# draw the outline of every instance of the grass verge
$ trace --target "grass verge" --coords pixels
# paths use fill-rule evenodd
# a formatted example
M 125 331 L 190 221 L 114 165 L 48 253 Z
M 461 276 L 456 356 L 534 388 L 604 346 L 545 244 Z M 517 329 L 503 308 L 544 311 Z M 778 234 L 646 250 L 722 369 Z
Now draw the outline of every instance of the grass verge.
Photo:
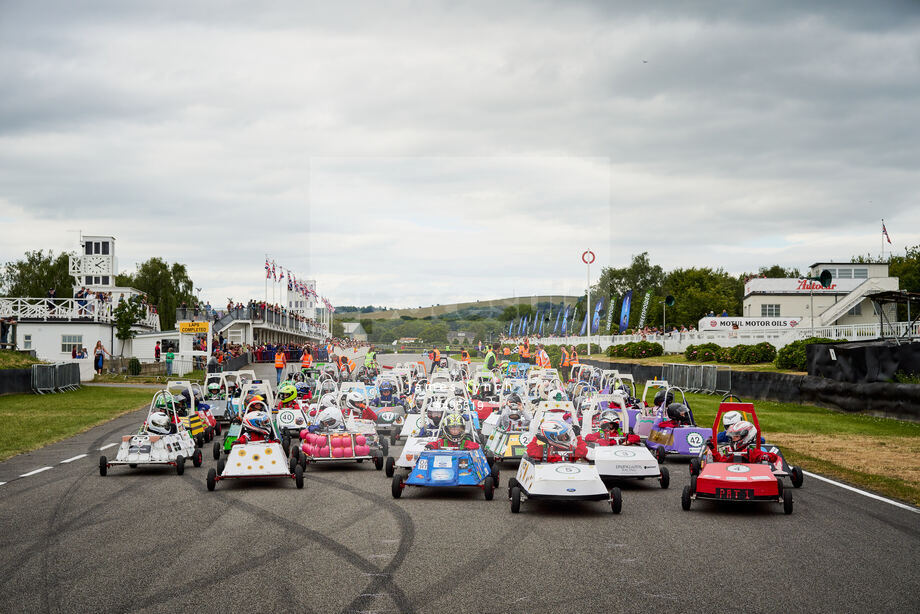
M 0 396 L 0 461 L 25 452 L 31 451 L 82 432 L 124 414 L 137 409 L 151 399 L 153 391 L 144 389 L 86 387 L 76 391 L 42 396 L 32 394 Z
M 182 376 L 172 375 L 173 376 L 160 375 L 143 375 L 135 376 L 120 374 L 113 374 L 109 373 L 94 376 L 93 383 L 113 383 L 124 384 L 128 383 L 147 384 L 154 384 L 165 383 L 170 380 L 185 380 L 203 382 L 205 378 L 205 372 L 202 370 L 194 370 Z
M 761 427 L 767 441 L 778 444 L 789 463 L 800 465 L 806 470 L 842 480 L 893 498 L 920 505 L 920 424 L 857 414 L 850 414 L 812 406 L 766 401 L 753 401 Z M 686 394 L 698 424 L 710 426 L 713 422 L 721 398 L 700 394 Z
M 772 363 L 742 364 L 725 364 L 717 362 L 691 362 L 686 360 L 682 354 L 674 354 L 643 358 L 615 357 L 609 357 L 604 354 L 592 354 L 586 358 L 595 360 L 658 366 L 667 363 L 673 363 L 697 365 L 706 365 L 729 366 L 732 370 L 739 371 L 752 371 L 781 373 L 799 375 L 804 375 L 807 373 L 796 371 L 779 369 Z
M 0 369 L 18 369 L 27 368 L 34 364 L 38 364 L 42 362 L 28 354 L 12 350 L 0 350 Z

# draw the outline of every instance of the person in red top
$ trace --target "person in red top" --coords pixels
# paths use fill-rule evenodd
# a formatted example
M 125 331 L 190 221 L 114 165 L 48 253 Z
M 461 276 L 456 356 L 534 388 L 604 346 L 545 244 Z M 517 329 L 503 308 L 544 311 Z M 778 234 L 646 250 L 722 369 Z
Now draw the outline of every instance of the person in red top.
M 531 440 L 527 447 L 527 455 L 536 462 L 573 462 L 587 457 L 587 447 L 584 440 L 580 436 L 576 436 L 570 424 L 558 421 L 544 421 L 537 436 Z
M 637 445 L 641 443 L 640 437 L 632 433 L 628 434 L 624 437 L 620 435 L 620 418 L 615 411 L 605 411 L 600 416 L 598 420 L 599 431 L 585 435 L 584 440 L 589 443 L 594 443 L 600 446 L 627 445 Z
M 717 448 L 710 438 L 707 442 L 707 446 L 711 451 L 713 458 L 716 462 L 738 462 L 755 463 L 768 462 L 772 464 L 778 461 L 778 457 L 775 453 L 762 451 L 755 443 L 757 436 L 757 431 L 754 425 L 746 420 L 734 424 L 728 429 L 729 445 L 724 453 Z
M 674 428 L 680 426 L 688 426 L 692 424 L 690 417 L 689 409 L 684 404 L 674 402 L 670 404 L 666 409 L 666 419 L 658 423 L 656 428 Z
M 458 414 L 450 414 L 444 420 L 444 424 L 441 430 L 441 436 L 437 439 L 428 443 L 425 447 L 430 450 L 447 449 L 461 449 L 470 450 L 479 449 L 479 444 L 474 441 L 472 436 L 466 432 L 462 417 Z
M 261 441 L 272 441 L 270 419 L 268 413 L 264 411 L 250 411 L 243 417 L 242 424 L 243 433 L 234 441 L 232 445 L 243 444 Z

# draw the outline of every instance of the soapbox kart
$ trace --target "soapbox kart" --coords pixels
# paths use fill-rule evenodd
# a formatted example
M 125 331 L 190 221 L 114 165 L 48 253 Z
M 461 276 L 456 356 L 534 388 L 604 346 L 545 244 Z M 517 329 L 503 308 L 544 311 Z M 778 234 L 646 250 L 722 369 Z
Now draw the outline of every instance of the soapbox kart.
M 662 489 L 668 488 L 670 480 L 668 469 L 660 465 L 654 455 L 646 446 L 639 444 L 627 445 L 625 436 L 616 439 L 616 445 L 600 445 L 587 441 L 588 451 L 587 460 L 593 461 L 601 478 L 607 480 L 638 479 L 652 478 L 658 480 Z M 609 403 L 607 411 L 616 411 L 619 417 L 621 426 L 628 423 L 628 416 L 620 395 L 599 395 L 596 401 Z M 593 419 L 601 412 L 594 408 L 584 411 L 582 418 L 582 436 L 597 431 Z
M 170 393 L 164 390 L 156 393 L 153 398 L 145 420 L 138 432 L 132 435 L 123 436 L 121 444 L 114 459 L 108 460 L 106 456 L 101 456 L 99 460 L 99 471 L 101 476 L 105 476 L 109 467 L 123 465 L 133 468 L 143 465 L 165 465 L 174 466 L 178 475 L 183 475 L 186 458 L 191 459 L 195 467 L 200 467 L 202 463 L 201 449 L 197 447 L 186 429 L 181 426 L 175 401 Z M 149 431 L 151 413 L 163 411 L 169 418 L 170 432 L 165 434 Z
M 608 491 L 595 466 L 587 463 L 579 462 L 539 462 L 526 455 L 521 459 L 516 476 L 510 479 L 508 483 L 511 513 L 520 513 L 521 504 L 529 499 L 573 502 L 578 501 L 608 501 L 613 514 L 619 514 L 622 508 L 622 495 L 620 489 L 615 487 Z
M 792 491 L 784 488 L 782 477 L 774 475 L 773 468 L 769 463 L 747 463 L 744 453 L 733 453 L 725 451 L 733 457 L 727 462 L 715 461 L 709 450 L 691 461 L 691 473 L 690 484 L 684 487 L 681 498 L 681 505 L 684 510 L 690 510 L 693 501 L 698 499 L 722 502 L 782 502 L 784 514 L 791 514 L 793 510 L 793 500 Z M 737 405 L 751 405 L 727 403 L 722 405 L 717 413 L 713 428 L 716 433 L 721 417 L 725 411 L 733 411 Z M 757 442 L 761 437 L 761 431 L 756 415 L 752 413 L 751 418 L 757 432 Z
M 365 460 L 372 460 L 376 469 L 381 470 L 384 465 L 384 457 L 389 451 L 387 441 L 378 438 L 374 421 L 351 418 L 344 419 L 345 428 L 340 430 L 308 432 L 306 428 L 300 435 L 302 442 L 300 446 L 292 449 L 291 457 L 305 469 L 308 464 L 349 461 L 361 463 Z
M 681 393 L 681 401 L 688 411 L 689 424 L 682 424 L 674 426 L 661 426 L 668 423 L 667 410 L 663 405 L 659 412 L 659 420 L 654 423 L 645 443 L 654 454 L 660 464 L 669 456 L 695 457 L 699 455 L 708 439 L 712 438 L 713 432 L 711 428 L 697 425 L 694 419 L 692 410 L 687 402 L 683 391 L 676 387 L 668 387 L 667 393 L 674 391 Z
M 207 489 L 213 492 L 218 482 L 228 479 L 238 479 L 242 480 L 259 479 L 289 478 L 294 480 L 297 488 L 304 488 L 303 468 L 293 459 L 289 460 L 273 423 L 269 420 L 271 432 L 268 440 L 233 444 L 227 456 L 219 460 L 216 468 L 209 468 L 206 479 Z

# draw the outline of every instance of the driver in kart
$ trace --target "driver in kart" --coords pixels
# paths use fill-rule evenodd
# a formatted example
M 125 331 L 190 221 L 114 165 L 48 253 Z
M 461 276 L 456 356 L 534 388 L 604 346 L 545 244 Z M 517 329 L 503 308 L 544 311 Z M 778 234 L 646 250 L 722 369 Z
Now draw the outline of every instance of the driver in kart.
M 666 428 L 675 428 L 681 426 L 691 426 L 692 423 L 688 406 L 681 403 L 672 403 L 668 405 L 666 412 L 666 419 L 658 424 L 657 428 L 661 429 Z
M 731 426 L 739 422 L 743 421 L 743 415 L 738 411 L 729 411 L 724 414 L 722 420 L 724 430 L 719 432 L 717 436 L 717 443 L 721 445 L 728 444 L 730 443 L 728 432 Z
M 741 456 L 741 462 L 752 463 L 768 462 L 773 465 L 779 458 L 777 454 L 760 450 L 755 443 L 757 435 L 757 428 L 750 422 L 742 420 L 730 426 L 727 432 L 730 443 L 724 448 L 724 452 L 717 447 L 710 438 L 706 444 L 712 454 L 714 461 L 719 462 L 738 462 L 737 457 Z
M 563 421 L 553 420 L 545 421 L 541 424 L 538 435 L 527 444 L 527 454 L 532 460 L 552 463 L 557 462 L 573 462 L 587 457 L 587 447 L 583 439 L 576 435 L 571 425 Z
M 175 434 L 177 432 L 177 426 L 172 421 L 166 412 L 162 411 L 158 411 L 151 414 L 147 426 L 148 433 L 159 435 Z
M 603 411 L 598 419 L 598 431 L 587 435 L 584 438 L 585 442 L 594 443 L 600 446 L 631 445 L 637 445 L 641 443 L 640 437 L 632 433 L 627 434 L 624 438 L 620 433 L 621 426 L 620 417 L 615 411 Z
M 214 399 L 219 400 L 221 392 L 221 387 L 219 383 L 213 381 L 207 385 L 209 399 Z
M 316 422 L 307 429 L 310 433 L 319 432 L 340 431 L 345 429 L 344 418 L 341 410 L 334 405 L 323 408 L 317 417 Z
M 295 384 L 295 386 L 297 392 L 298 398 L 308 401 L 312 399 L 312 388 L 308 382 L 299 382 Z M 311 382 L 313 380 L 308 380 Z
M 232 445 L 243 444 L 262 441 L 272 441 L 270 417 L 266 411 L 259 409 L 253 411 L 251 409 L 243 416 L 242 423 L 242 434 L 234 441 Z M 248 407 L 256 407 L 254 404 Z
M 375 405 L 381 407 L 393 407 L 397 405 L 404 405 L 405 402 L 397 397 L 395 393 L 395 388 L 392 382 L 385 380 L 378 386 L 378 396 L 375 400 Z
M 461 449 L 470 450 L 479 449 L 480 446 L 466 430 L 463 420 L 460 414 L 452 413 L 445 418 L 440 438 L 426 444 L 425 448 L 429 450 L 448 449 Z
M 294 407 L 298 397 L 297 387 L 292 382 L 285 382 L 279 387 L 278 392 L 279 400 L 278 409 Z
M 354 418 L 374 421 L 378 418 L 365 402 L 365 396 L 356 390 L 353 390 L 347 394 L 345 401 L 345 411 Z
M 499 417 L 499 428 L 506 431 L 516 430 L 514 431 L 526 430 L 529 426 L 532 419 L 531 415 L 524 407 L 522 400 L 518 394 L 512 393 L 506 400 Z

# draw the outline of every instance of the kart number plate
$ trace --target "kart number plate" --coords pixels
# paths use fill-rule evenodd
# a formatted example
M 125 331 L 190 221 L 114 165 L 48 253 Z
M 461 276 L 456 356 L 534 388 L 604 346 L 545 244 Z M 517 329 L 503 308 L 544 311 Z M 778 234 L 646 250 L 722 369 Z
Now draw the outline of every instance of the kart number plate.
M 749 500 L 753 499 L 754 495 L 753 489 L 742 489 L 720 488 L 716 488 L 716 496 L 721 499 L 742 500 Z
M 452 468 L 452 456 L 435 456 L 433 463 L 433 467 L 438 468 Z

